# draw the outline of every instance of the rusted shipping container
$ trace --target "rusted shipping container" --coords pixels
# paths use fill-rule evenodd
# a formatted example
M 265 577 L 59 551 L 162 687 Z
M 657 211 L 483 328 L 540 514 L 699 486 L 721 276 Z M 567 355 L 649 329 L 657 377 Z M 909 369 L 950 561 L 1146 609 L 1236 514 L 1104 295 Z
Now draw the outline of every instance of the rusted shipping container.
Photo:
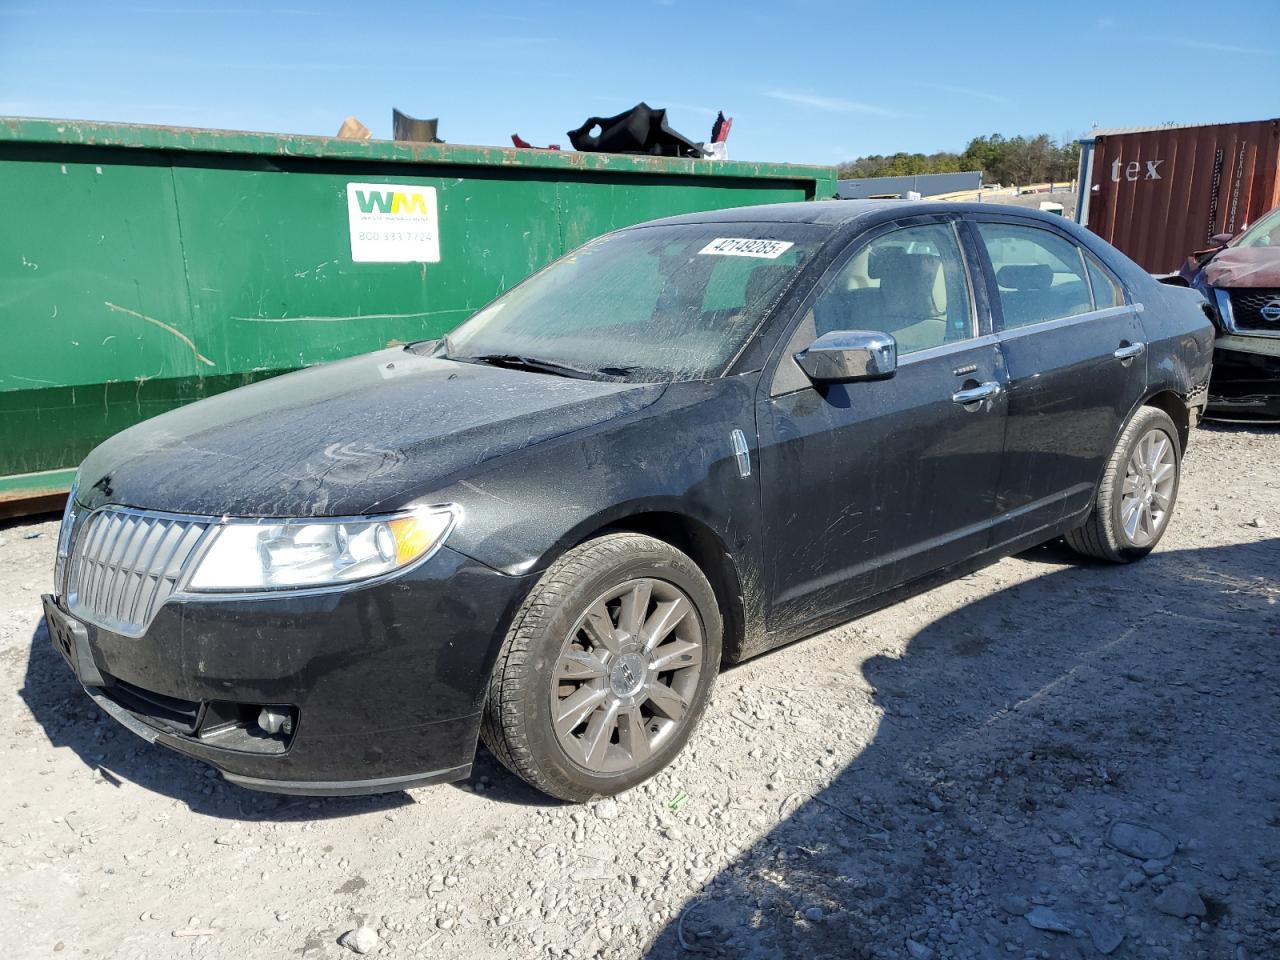
M 1280 119 L 1241 123 L 1093 131 L 1081 144 L 1077 220 L 1154 273 L 1175 271 L 1192 251 L 1205 248 L 1213 234 L 1237 232 L 1264 212 L 1280 204 Z

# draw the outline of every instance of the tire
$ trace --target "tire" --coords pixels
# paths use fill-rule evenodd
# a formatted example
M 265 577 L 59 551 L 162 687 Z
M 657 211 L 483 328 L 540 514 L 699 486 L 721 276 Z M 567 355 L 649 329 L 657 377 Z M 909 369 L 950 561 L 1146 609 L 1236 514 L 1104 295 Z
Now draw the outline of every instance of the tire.
M 611 533 L 569 550 L 545 572 L 518 610 L 502 646 L 490 682 L 481 734 L 485 745 L 508 769 L 550 796 L 579 802 L 628 790 L 660 771 L 681 751 L 704 710 L 720 663 L 722 626 L 717 599 L 705 576 L 691 559 L 667 543 L 635 533 Z
M 1082 526 L 1065 534 L 1066 543 L 1076 552 L 1088 557 L 1123 563 L 1141 559 L 1153 550 L 1167 529 L 1176 501 L 1180 477 L 1182 454 L 1175 425 L 1165 411 L 1145 405 L 1137 411 L 1122 432 L 1104 471 L 1089 517 Z M 1138 460 L 1150 459 L 1150 454 L 1159 451 L 1161 455 L 1156 470 L 1134 470 L 1135 457 L 1143 443 L 1150 443 Z M 1133 498 L 1146 503 L 1146 512 L 1139 503 L 1134 515 Z M 1169 466 L 1172 472 L 1162 472 Z

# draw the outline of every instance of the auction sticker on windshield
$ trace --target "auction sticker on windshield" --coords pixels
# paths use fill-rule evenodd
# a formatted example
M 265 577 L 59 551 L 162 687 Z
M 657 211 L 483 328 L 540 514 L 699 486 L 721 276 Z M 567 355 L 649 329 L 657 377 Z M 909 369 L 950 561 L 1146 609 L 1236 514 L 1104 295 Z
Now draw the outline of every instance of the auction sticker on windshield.
M 368 183 L 352 182 L 346 185 L 352 261 L 357 262 L 440 262 L 436 194 L 435 188 L 416 184 Z
M 700 255 L 741 256 L 768 259 L 775 259 L 795 244 L 793 242 L 767 239 L 739 238 L 717 238 L 699 251 Z

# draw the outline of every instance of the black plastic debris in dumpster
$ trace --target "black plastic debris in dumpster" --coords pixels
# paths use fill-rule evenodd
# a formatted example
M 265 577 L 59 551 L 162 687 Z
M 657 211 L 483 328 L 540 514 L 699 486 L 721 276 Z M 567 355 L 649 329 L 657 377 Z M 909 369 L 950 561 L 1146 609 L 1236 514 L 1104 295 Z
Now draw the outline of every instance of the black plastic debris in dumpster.
M 576 150 L 586 152 L 644 154 L 656 156 L 701 158 L 705 153 L 701 145 L 692 141 L 670 128 L 667 123 L 665 109 L 655 110 L 642 101 L 629 111 L 609 118 L 591 117 L 580 128 L 567 132 L 572 145 Z

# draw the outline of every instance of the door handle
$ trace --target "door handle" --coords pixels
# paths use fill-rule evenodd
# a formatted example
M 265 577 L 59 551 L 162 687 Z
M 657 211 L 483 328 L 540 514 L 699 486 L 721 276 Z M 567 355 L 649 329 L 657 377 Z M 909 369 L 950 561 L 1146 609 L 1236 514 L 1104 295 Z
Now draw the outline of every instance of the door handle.
M 997 382 L 989 381 L 972 388 L 959 390 L 952 395 L 953 402 L 963 405 L 973 404 L 998 397 L 1002 390 L 1001 385 Z
M 1145 343 L 1139 342 L 1130 344 L 1123 345 L 1113 352 L 1114 357 L 1122 361 L 1127 361 L 1142 355 L 1145 351 L 1146 347 Z

